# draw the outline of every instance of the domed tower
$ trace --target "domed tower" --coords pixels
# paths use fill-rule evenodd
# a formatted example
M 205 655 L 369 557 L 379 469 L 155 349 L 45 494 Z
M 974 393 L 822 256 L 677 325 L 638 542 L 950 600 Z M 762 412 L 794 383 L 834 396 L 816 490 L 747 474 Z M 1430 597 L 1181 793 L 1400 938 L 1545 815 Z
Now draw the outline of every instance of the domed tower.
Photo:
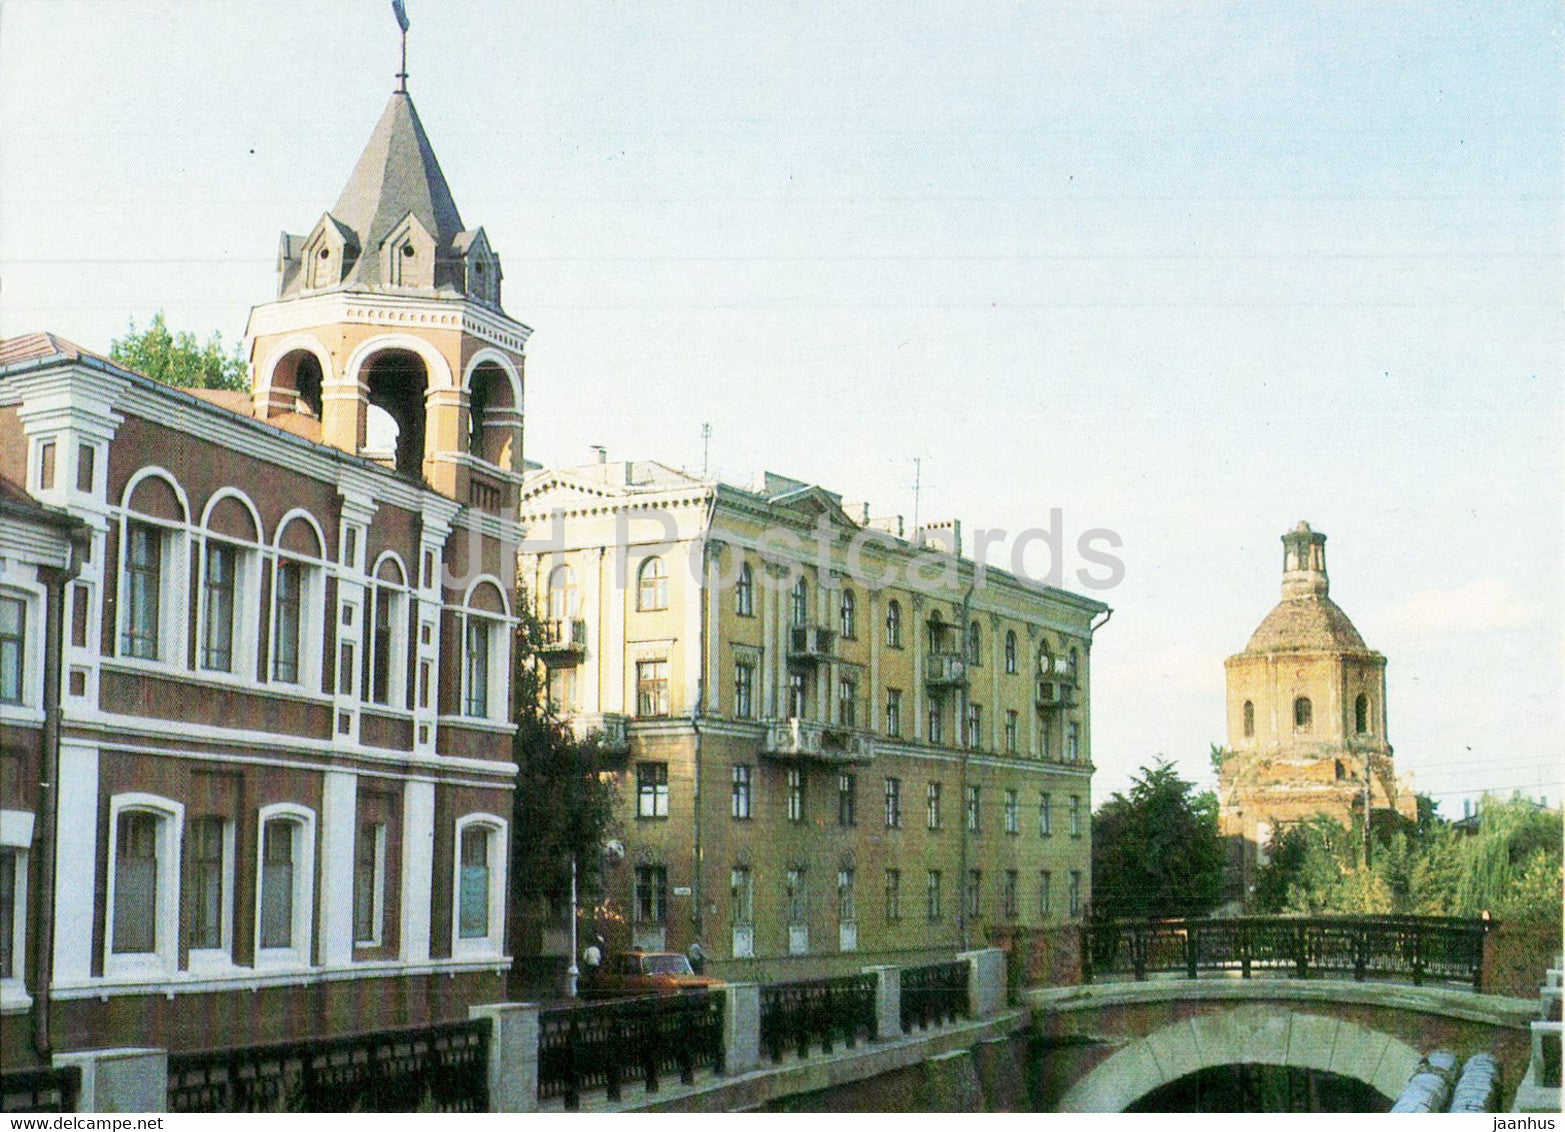
M 337 202 L 305 235 L 283 233 L 278 249 L 278 299 L 253 308 L 247 332 L 255 415 L 338 448 L 384 463 L 456 500 L 496 513 L 514 516 L 523 465 L 523 351 L 530 329 L 506 315 L 501 306 L 501 266 L 482 228 L 470 229 L 463 222 L 406 86 L 394 91 Z
M 1229 756 L 1219 774 L 1220 832 L 1243 839 L 1245 871 L 1265 855 L 1274 833 L 1281 827 L 1325 814 L 1347 824 L 1364 812 L 1367 774 L 1369 805 L 1417 817 L 1413 791 L 1397 783 L 1386 729 L 1386 657 L 1368 647 L 1347 616 L 1330 598 L 1325 558 L 1326 536 L 1302 522 L 1282 536 L 1284 554 L 1281 599 L 1251 636 L 1245 650 L 1225 660 Z

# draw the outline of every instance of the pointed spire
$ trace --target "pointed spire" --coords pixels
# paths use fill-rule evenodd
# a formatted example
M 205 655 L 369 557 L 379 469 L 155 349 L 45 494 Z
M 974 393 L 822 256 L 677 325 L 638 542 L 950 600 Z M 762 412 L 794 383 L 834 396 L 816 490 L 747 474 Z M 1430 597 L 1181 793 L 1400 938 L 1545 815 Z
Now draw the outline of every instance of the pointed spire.
M 397 74 L 398 84 L 397 91 L 402 94 L 407 92 L 407 35 L 409 28 L 409 21 L 405 7 L 405 0 L 392 0 L 392 8 L 401 32 L 401 68 Z

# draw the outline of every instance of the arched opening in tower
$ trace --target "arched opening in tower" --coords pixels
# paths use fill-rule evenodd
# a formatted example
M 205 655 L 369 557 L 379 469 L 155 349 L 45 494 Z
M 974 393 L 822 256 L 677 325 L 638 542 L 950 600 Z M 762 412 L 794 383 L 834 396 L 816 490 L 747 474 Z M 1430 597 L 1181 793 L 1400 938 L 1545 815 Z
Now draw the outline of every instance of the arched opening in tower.
M 424 457 L 427 373 L 423 360 L 410 351 L 392 349 L 377 353 L 365 368 L 368 398 L 363 454 L 373 459 L 387 460 L 402 475 L 421 477 Z
M 320 362 L 310 350 L 299 349 L 288 352 L 274 367 L 271 381 L 273 389 L 293 396 L 292 410 L 319 420 L 322 413 L 322 392 L 323 376 Z
M 470 454 L 498 467 L 510 468 L 519 417 L 519 409 L 509 377 L 499 365 L 487 362 L 475 368 L 470 378 L 467 446 Z

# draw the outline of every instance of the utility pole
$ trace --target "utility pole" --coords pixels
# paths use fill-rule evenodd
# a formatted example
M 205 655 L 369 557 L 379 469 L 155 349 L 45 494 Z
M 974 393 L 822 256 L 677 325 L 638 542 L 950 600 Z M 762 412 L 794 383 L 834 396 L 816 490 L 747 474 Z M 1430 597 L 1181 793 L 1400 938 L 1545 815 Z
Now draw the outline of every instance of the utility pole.
M 713 433 L 713 426 L 708 422 L 703 422 L 700 429 L 703 447 L 702 475 L 704 479 L 708 475 L 709 459 L 709 447 L 710 439 Z

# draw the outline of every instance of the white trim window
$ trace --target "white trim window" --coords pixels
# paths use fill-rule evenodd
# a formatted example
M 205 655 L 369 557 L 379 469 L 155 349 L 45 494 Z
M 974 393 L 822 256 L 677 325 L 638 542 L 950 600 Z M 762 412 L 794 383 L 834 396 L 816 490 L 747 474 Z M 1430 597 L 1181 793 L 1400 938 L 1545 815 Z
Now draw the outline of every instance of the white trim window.
M 261 534 L 260 519 L 247 497 L 232 488 L 224 488 L 213 495 L 205 507 L 200 552 L 198 602 L 198 668 L 210 672 L 253 678 L 260 623 L 260 550 Z
M 479 813 L 464 816 L 456 822 L 452 908 L 452 953 L 455 958 L 502 955 L 505 913 L 506 869 L 505 854 L 507 823 L 495 815 Z
M 227 966 L 230 962 L 233 933 L 234 823 L 218 815 L 203 815 L 191 820 L 184 839 L 187 858 L 187 882 L 190 886 L 189 964 L 192 969 L 210 965 Z
M 109 979 L 173 974 L 177 966 L 180 898 L 180 852 L 185 809 L 180 803 L 149 794 L 128 793 L 110 799 L 108 882 L 104 973 Z
M 353 895 L 353 929 L 355 946 L 366 947 L 378 946 L 383 942 L 385 914 L 387 825 L 383 822 L 366 822 L 359 825 L 355 839 Z
M 408 593 L 405 571 L 400 560 L 388 551 L 376 564 L 374 585 L 369 588 L 366 598 L 366 640 L 364 649 L 365 671 L 362 687 L 365 699 L 369 702 L 399 709 L 407 707 L 406 682 L 408 647 Z M 489 664 L 487 641 L 483 641 L 482 668 L 477 685 L 485 710 L 471 714 L 487 715 Z
M 22 704 L 29 700 L 26 676 L 29 670 L 27 654 L 27 638 L 28 602 L 23 598 L 0 594 L 0 703 Z
M 509 686 L 509 609 L 498 585 L 491 578 L 478 579 L 469 589 L 461 615 L 461 715 L 504 723 L 509 717 L 506 691 Z
M 292 685 L 317 692 L 321 690 L 321 640 L 327 615 L 324 606 L 324 536 L 309 513 L 300 510 L 288 513 L 280 522 L 274 539 L 270 619 L 270 678 L 273 683 Z
M 2 811 L 0 815 L 0 1008 L 22 1007 L 31 1002 L 25 990 L 25 962 L 27 938 L 27 892 L 29 849 L 32 842 L 34 815 L 26 811 Z
M 311 965 L 314 928 L 315 812 L 306 807 L 287 802 L 262 807 L 259 814 L 256 915 L 256 966 L 261 967 L 305 967 Z
M 668 609 L 669 587 L 667 570 L 661 558 L 654 556 L 645 559 L 638 571 L 637 604 L 637 611 L 656 611 Z
M 169 544 L 174 541 L 173 533 L 160 525 L 138 519 L 125 521 L 121 550 L 122 623 L 120 655 L 146 660 L 166 660 L 165 644 L 172 635 L 166 631 L 167 610 L 170 604 L 170 566 L 178 562 L 180 555 L 169 553 Z

